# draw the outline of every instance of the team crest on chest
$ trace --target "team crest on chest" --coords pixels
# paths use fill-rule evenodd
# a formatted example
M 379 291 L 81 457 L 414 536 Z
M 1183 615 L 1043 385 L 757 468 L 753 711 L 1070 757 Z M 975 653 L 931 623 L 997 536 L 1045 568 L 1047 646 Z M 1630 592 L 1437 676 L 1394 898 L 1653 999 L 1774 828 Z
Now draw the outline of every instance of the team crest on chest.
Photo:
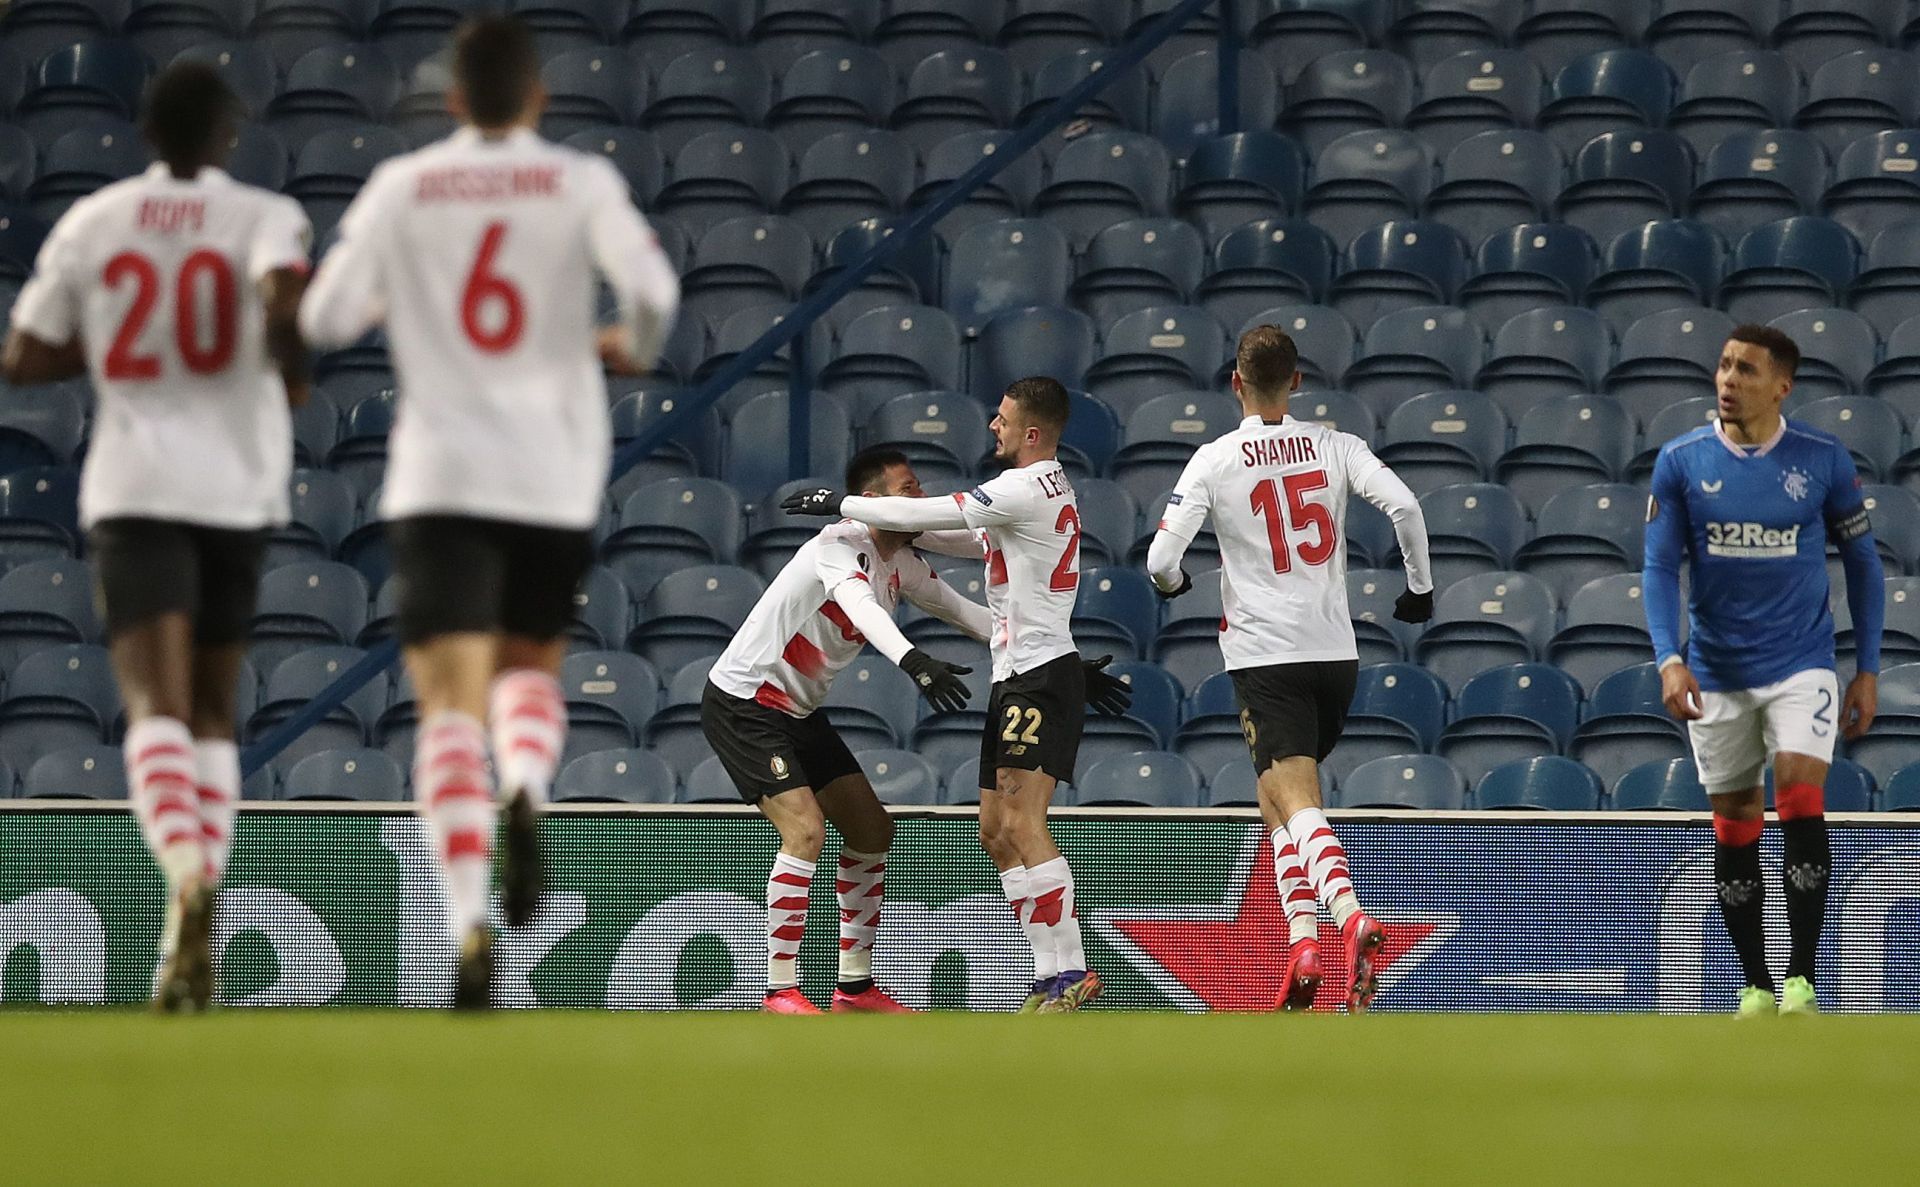
M 1808 495 L 1810 488 L 1810 477 L 1803 471 L 1796 468 L 1783 473 L 1783 484 L 1786 494 L 1796 502 L 1804 500 Z

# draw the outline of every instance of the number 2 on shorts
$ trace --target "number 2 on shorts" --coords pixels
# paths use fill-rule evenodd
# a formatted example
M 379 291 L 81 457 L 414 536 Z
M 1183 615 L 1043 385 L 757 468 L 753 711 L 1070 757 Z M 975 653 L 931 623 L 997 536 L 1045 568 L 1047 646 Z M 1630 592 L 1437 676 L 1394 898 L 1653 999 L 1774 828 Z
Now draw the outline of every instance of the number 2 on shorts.
M 1006 725 L 1000 738 L 1007 742 L 1019 742 L 1029 744 L 1038 744 L 1040 740 L 1037 731 L 1043 720 L 1042 710 L 1035 708 L 1025 708 L 1026 722 L 1024 731 L 1020 731 L 1020 721 L 1023 710 L 1017 706 L 1009 706 L 1006 711 Z

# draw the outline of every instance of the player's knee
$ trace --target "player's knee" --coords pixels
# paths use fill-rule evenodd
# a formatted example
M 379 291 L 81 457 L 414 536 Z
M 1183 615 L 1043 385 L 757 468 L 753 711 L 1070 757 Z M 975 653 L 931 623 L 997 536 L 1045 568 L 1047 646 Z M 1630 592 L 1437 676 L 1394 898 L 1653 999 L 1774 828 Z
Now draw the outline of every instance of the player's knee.
M 781 825 L 782 851 L 806 861 L 817 861 L 823 848 L 825 828 L 824 821 L 817 815 L 784 821 Z

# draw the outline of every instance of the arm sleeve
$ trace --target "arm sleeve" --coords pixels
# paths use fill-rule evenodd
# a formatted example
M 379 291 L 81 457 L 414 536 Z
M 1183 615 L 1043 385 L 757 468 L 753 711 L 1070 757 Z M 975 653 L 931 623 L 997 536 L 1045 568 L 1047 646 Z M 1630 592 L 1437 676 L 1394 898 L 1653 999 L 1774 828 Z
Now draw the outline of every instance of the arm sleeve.
M 848 618 L 867 640 L 890 661 L 896 664 L 914 647 L 904 636 L 891 617 L 879 604 L 873 593 L 870 581 L 860 576 L 845 579 L 831 589 L 831 596 L 845 611 Z
M 1885 606 L 1885 590 L 1883 569 L 1873 537 L 1868 513 L 1855 466 L 1847 449 L 1836 447 L 1834 464 L 1823 513 L 1829 538 L 1838 547 L 1844 570 L 1848 605 L 1852 614 L 1856 651 L 1856 671 L 1863 673 L 1879 673 Z
M 77 240 L 71 231 L 71 218 L 62 220 L 42 245 L 37 256 L 33 274 L 19 293 L 11 313 L 12 330 L 28 334 L 50 345 L 63 345 L 73 340 L 80 327 L 81 297 Z
M 917 606 L 966 632 L 969 636 L 984 644 L 990 642 L 992 627 L 991 615 L 985 607 L 960 595 L 921 562 L 918 567 L 920 571 L 902 583 L 902 593 Z
M 849 496 L 843 499 L 840 510 L 842 515 L 885 530 L 918 532 L 969 527 L 963 501 L 971 496 L 957 494 L 950 497 Z
M 1672 453 L 1664 450 L 1657 459 L 1649 498 L 1642 579 L 1642 595 L 1656 661 L 1661 667 L 1675 659 L 1684 659 L 1679 649 L 1679 568 L 1687 546 L 1688 530 L 1685 501 L 1685 480 Z
M 629 199 L 626 183 L 609 163 L 596 158 L 590 161 L 595 197 L 589 224 L 589 246 L 596 266 L 609 285 L 615 298 L 619 325 L 628 334 L 629 349 L 636 359 L 650 366 L 664 345 L 680 302 L 680 284 L 655 234 Z
M 973 531 L 964 529 L 924 532 L 914 540 L 913 545 L 919 551 L 930 552 L 951 557 L 979 560 L 984 552 L 980 539 Z
M 1164 592 L 1179 587 L 1181 565 L 1186 549 L 1204 524 L 1210 510 L 1211 493 L 1207 478 L 1211 471 L 1208 451 L 1204 447 L 1191 457 L 1169 498 L 1149 548 L 1147 569 L 1150 579 Z
M 303 271 L 308 267 L 312 236 L 311 225 L 304 210 L 294 200 L 281 198 L 272 202 L 256 228 L 247 263 L 247 278 L 256 285 L 273 272 L 284 269 Z
M 339 237 L 324 258 L 300 305 L 299 330 L 308 343 L 324 348 L 353 342 L 385 317 L 387 300 L 384 244 L 387 221 L 380 208 L 382 196 L 390 187 L 383 184 L 386 166 L 376 169 L 342 217 Z
M 1424 518 L 1417 496 L 1356 437 L 1350 446 L 1349 484 L 1351 490 L 1388 515 L 1392 523 L 1405 568 L 1408 589 L 1415 593 L 1430 593 L 1434 587 Z

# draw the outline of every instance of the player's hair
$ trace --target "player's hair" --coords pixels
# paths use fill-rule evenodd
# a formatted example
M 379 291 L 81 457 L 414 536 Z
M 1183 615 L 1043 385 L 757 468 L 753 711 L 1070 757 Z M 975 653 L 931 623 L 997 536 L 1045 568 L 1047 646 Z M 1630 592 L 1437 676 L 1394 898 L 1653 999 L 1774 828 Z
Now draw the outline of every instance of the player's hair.
M 1298 350 L 1292 339 L 1277 326 L 1263 324 L 1248 329 L 1239 340 L 1236 357 L 1236 369 L 1244 386 L 1260 396 L 1279 396 L 1289 392 L 1298 366 Z
M 1736 326 L 1729 336 L 1729 340 L 1758 346 L 1766 350 L 1775 366 L 1783 371 L 1790 377 L 1795 374 L 1800 358 L 1800 351 L 1791 337 L 1783 331 L 1775 327 L 1749 323 Z
M 1036 376 L 1017 380 L 1008 386 L 1004 394 L 1013 401 L 1032 422 L 1048 429 L 1057 434 L 1064 430 L 1070 414 L 1071 405 L 1068 391 L 1064 385 L 1052 377 Z
M 904 452 L 894 448 L 885 446 L 875 446 L 859 451 L 849 460 L 845 474 L 847 493 L 857 494 L 868 489 L 877 489 L 887 470 L 896 465 L 909 465 L 910 461 Z
M 231 139 L 240 114 L 237 98 L 212 66 L 197 62 L 182 62 L 169 66 L 156 77 L 147 90 L 141 132 L 161 160 L 179 169 L 224 160 L 224 144 Z
M 495 15 L 473 18 L 463 23 L 456 33 L 454 44 L 454 79 L 463 92 L 470 117 L 476 125 L 490 128 L 508 125 L 518 120 L 538 82 L 540 67 L 534 39 L 526 25 L 515 18 Z

